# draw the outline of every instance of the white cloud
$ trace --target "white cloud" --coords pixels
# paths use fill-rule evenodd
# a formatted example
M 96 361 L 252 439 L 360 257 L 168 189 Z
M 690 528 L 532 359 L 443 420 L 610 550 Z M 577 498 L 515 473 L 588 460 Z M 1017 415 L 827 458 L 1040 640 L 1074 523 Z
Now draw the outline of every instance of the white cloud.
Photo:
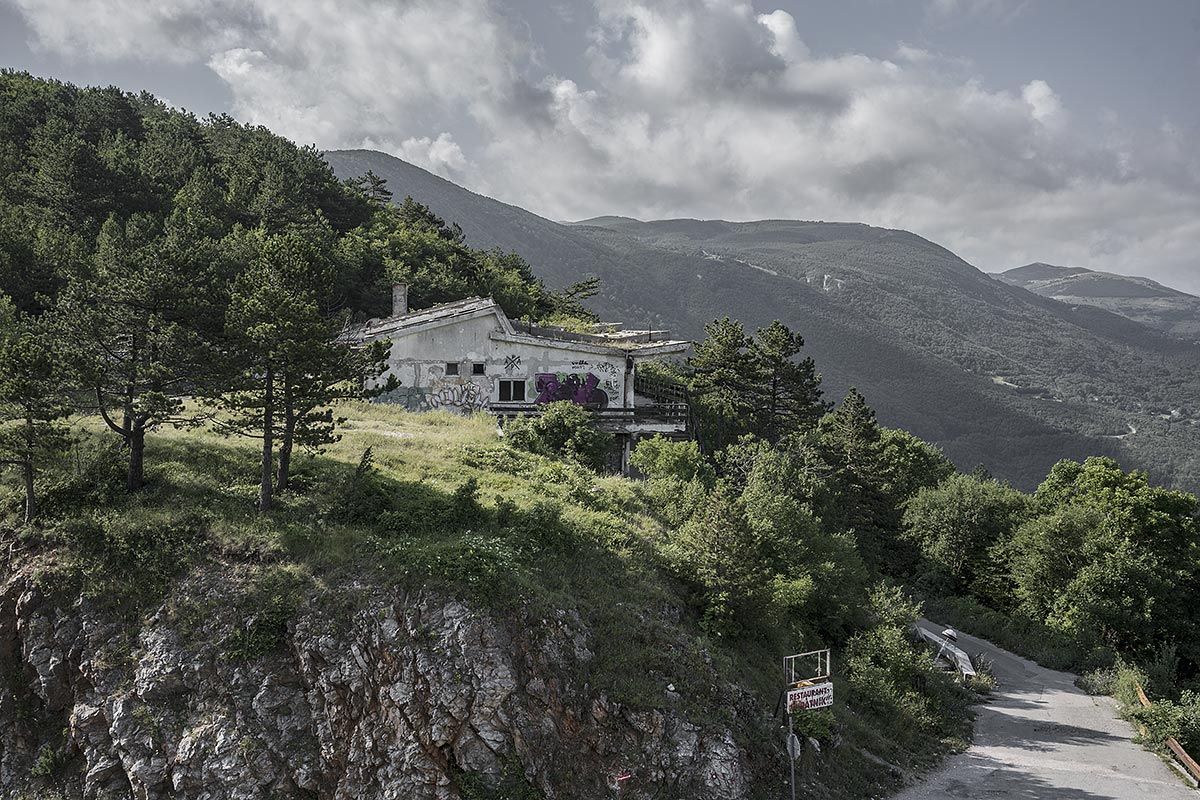
M 996 269 L 1039 260 L 1145 273 L 1200 291 L 1195 253 L 1200 252 L 1200 167 L 1187 132 L 1165 123 L 1160 130 L 1130 132 L 1115 116 L 1090 130 L 1075 123 L 1066 101 L 1039 75 L 1011 89 L 987 86 L 955 60 L 899 42 L 891 60 L 857 53 L 815 57 L 805 45 L 803 19 L 743 0 L 593 0 L 596 23 L 588 38 L 585 73 L 548 75 L 530 31 L 488 0 L 342 0 L 183 1 L 152 9 L 134 0 L 17 0 L 45 48 L 102 57 L 205 63 L 231 87 L 235 115 L 324 148 L 376 146 L 460 182 L 556 219 L 612 213 L 641 216 L 780 217 L 852 220 L 912 230 L 946 245 L 981 267 Z M 1024 4 L 997 0 L 937 0 L 931 14 L 1019 14 Z
M 1022 88 L 1022 97 L 1030 107 L 1033 118 L 1044 125 L 1051 126 L 1059 124 L 1063 114 L 1063 107 L 1059 97 L 1044 80 L 1037 79 L 1030 82 Z
M 896 58 L 901 61 L 914 63 L 918 63 L 930 61 L 933 57 L 932 53 L 925 49 L 912 46 L 906 43 L 902 42 L 897 46 L 896 53 Z
M 436 173 L 449 177 L 462 174 L 469 164 L 462 150 L 449 133 L 443 132 L 433 139 L 428 137 L 410 138 L 403 141 L 395 152 L 401 158 Z

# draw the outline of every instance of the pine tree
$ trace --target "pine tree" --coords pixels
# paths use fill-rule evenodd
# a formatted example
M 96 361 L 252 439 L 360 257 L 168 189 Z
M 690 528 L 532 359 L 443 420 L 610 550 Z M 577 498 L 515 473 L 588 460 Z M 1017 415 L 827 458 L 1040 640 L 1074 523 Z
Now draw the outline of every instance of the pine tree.
M 706 339 L 695 343 L 695 353 L 688 362 L 693 370 L 690 386 L 700 423 L 702 444 L 709 450 L 719 450 L 750 429 L 750 422 L 755 409 L 755 372 L 747 351 L 750 343 L 740 322 L 724 317 L 705 326 Z
M 306 347 L 323 347 L 330 337 L 314 300 L 289 286 L 277 268 L 259 261 L 235 282 L 227 315 L 227 333 L 242 366 L 235 388 L 222 396 L 221 405 L 228 415 L 219 421 L 219 430 L 262 440 L 259 511 L 270 510 L 273 500 L 275 438 L 281 435 L 283 422 L 281 388 L 291 367 L 304 356 Z
M 186 236 L 176 242 L 164 234 L 157 220 L 141 213 L 124 220 L 112 216 L 103 224 L 92 274 L 77 276 L 63 293 L 58 320 L 75 341 L 74 358 L 105 423 L 130 448 L 126 487 L 133 492 L 144 485 L 145 434 L 163 425 L 193 424 L 204 417 L 203 412 L 186 407 L 186 398 L 203 392 L 205 385 L 218 379 L 221 362 L 211 336 L 210 321 L 219 318 L 220 287 L 206 259 L 195 257 L 206 252 L 201 243 Z
M 58 351 L 58 343 L 46 325 L 19 315 L 6 298 L 0 296 L 0 464 L 16 465 L 21 471 L 25 496 L 25 523 L 31 522 L 37 514 L 35 478 L 39 463 L 43 458 L 66 445 L 69 434 L 62 420 L 73 411 L 68 394 L 68 375 Z
M 754 399 L 753 425 L 757 434 L 771 441 L 777 441 L 786 435 L 811 429 L 832 406 L 822 401 L 821 379 L 811 358 L 795 360 L 805 342 L 801 336 L 777 320 L 765 328 L 759 329 L 749 348 L 749 367 L 753 377 L 751 388 Z
M 226 319 L 226 332 L 242 367 L 235 386 L 221 396 L 221 406 L 228 414 L 217 424 L 221 430 L 262 440 L 259 510 L 269 510 L 276 492 L 289 488 L 292 455 L 296 447 L 315 449 L 336 440 L 337 422 L 328 405 L 338 399 L 362 395 L 363 380 L 379 376 L 384 368 L 387 350 L 384 342 L 356 349 L 344 334 L 345 316 L 321 310 L 321 288 L 328 276 L 309 240 L 295 232 L 268 238 L 254 264 L 235 281 Z
M 818 426 L 819 443 L 823 457 L 833 469 L 833 477 L 842 497 L 842 524 L 855 532 L 864 558 L 870 566 L 880 569 L 911 558 L 910 553 L 898 554 L 895 545 L 899 538 L 899 521 L 895 507 L 890 503 L 882 488 L 885 482 L 882 458 L 882 432 L 876 421 L 874 412 L 867 404 L 864 397 L 852 387 L 837 409 L 823 417 Z
M 365 197 L 374 202 L 385 206 L 391 203 L 393 193 L 386 187 L 387 181 L 369 169 L 365 174 L 351 181 L 351 185 L 360 191 Z

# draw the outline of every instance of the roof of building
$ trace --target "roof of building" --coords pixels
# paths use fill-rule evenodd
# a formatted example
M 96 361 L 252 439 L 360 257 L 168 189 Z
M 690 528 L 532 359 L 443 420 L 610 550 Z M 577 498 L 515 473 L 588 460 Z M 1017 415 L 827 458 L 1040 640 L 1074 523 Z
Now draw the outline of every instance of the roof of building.
M 390 334 L 426 326 L 432 323 L 443 324 L 449 322 L 470 319 L 491 314 L 497 315 L 508 332 L 513 331 L 506 316 L 493 298 L 472 297 L 413 311 L 402 315 L 369 320 L 352 333 L 358 338 L 375 340 L 385 338 Z
M 348 333 L 358 341 L 390 338 L 394 335 L 490 315 L 495 315 L 499 325 L 498 338 L 535 344 L 539 342 L 567 349 L 622 351 L 640 355 L 663 355 L 682 352 L 692 345 L 689 341 L 670 340 L 668 331 L 622 331 L 619 325 L 610 324 L 599 326 L 608 330 L 585 333 L 570 331 L 558 326 L 546 326 L 510 320 L 493 298 L 473 297 L 438 305 L 396 316 L 369 320 Z

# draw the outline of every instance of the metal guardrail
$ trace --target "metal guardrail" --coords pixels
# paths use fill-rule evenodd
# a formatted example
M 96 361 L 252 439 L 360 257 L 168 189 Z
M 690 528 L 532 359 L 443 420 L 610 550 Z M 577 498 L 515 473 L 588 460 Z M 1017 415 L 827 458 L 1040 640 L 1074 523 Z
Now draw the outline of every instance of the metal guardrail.
M 968 654 L 948 639 L 918 625 L 916 629 L 924 640 L 939 649 L 935 658 L 943 658 L 952 663 L 964 678 L 977 676 L 976 670 Z

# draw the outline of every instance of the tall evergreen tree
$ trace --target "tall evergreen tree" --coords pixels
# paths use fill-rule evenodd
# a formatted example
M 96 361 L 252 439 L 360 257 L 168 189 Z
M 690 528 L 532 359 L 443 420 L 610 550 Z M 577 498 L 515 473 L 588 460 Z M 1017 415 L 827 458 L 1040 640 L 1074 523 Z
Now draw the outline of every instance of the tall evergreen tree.
M 833 477 L 841 497 L 842 524 L 854 531 L 865 560 L 875 570 L 886 569 L 896 571 L 911 566 L 912 553 L 900 553 L 895 545 L 899 541 L 898 512 L 883 489 L 884 483 L 882 432 L 876 421 L 874 412 L 867 404 L 864 397 L 853 386 L 837 409 L 823 417 L 818 426 L 819 443 L 824 459 L 833 469 Z
M 235 281 L 227 316 L 227 333 L 242 366 L 240 375 L 233 389 L 223 395 L 221 405 L 227 415 L 219 420 L 219 430 L 261 440 L 259 511 L 264 512 L 272 507 L 276 437 L 281 434 L 281 378 L 296 361 L 304 357 L 306 348 L 323 346 L 330 334 L 313 299 L 289 286 L 278 269 L 269 264 L 258 262 Z
M 292 454 L 297 447 L 313 449 L 335 441 L 337 421 L 328 405 L 337 399 L 362 395 L 364 379 L 376 377 L 383 371 L 388 348 L 383 342 L 356 348 L 344 334 L 346 316 L 322 310 L 322 287 L 328 288 L 330 277 L 312 237 L 295 231 L 267 238 L 256 262 L 235 281 L 226 319 L 226 331 L 242 369 L 234 387 L 220 398 L 227 415 L 219 423 L 220 429 L 262 440 L 259 509 L 264 512 L 271 507 L 275 493 L 289 488 Z
M 724 317 L 705 326 L 706 339 L 694 343 L 694 354 L 688 362 L 693 371 L 690 388 L 700 421 L 700 436 L 705 449 L 712 451 L 721 449 L 750 429 L 750 422 L 755 411 L 756 388 L 753 364 L 747 352 L 750 343 L 740 322 Z
M 386 187 L 387 181 L 369 169 L 365 174 L 351 181 L 352 185 L 368 199 L 378 204 L 387 206 L 392 201 L 393 193 Z
M 770 326 L 759 329 L 749 347 L 750 388 L 754 399 L 753 422 L 756 433 L 771 441 L 777 441 L 788 434 L 811 429 L 832 406 L 822 400 L 821 379 L 811 358 L 796 359 L 804 343 L 803 338 L 776 319 Z
M 187 407 L 186 398 L 201 393 L 206 383 L 215 379 L 221 360 L 205 329 L 216 313 L 212 302 L 222 295 L 205 263 L 179 257 L 191 247 L 187 242 L 170 243 L 157 219 L 140 213 L 125 220 L 111 215 L 101 230 L 93 273 L 77 277 L 63 294 L 60 321 L 76 339 L 75 356 L 105 424 L 124 441 L 129 450 L 127 489 L 135 491 L 144 485 L 145 434 L 165 424 L 193 424 L 205 415 L 199 409 Z
M 64 446 L 68 440 L 68 432 L 62 420 L 72 412 L 68 391 L 69 381 L 56 340 L 46 325 L 18 314 L 7 299 L 0 295 L 0 463 L 16 466 L 21 472 L 25 498 L 25 523 L 31 522 L 37 514 L 35 479 L 38 467 L 43 458 Z

